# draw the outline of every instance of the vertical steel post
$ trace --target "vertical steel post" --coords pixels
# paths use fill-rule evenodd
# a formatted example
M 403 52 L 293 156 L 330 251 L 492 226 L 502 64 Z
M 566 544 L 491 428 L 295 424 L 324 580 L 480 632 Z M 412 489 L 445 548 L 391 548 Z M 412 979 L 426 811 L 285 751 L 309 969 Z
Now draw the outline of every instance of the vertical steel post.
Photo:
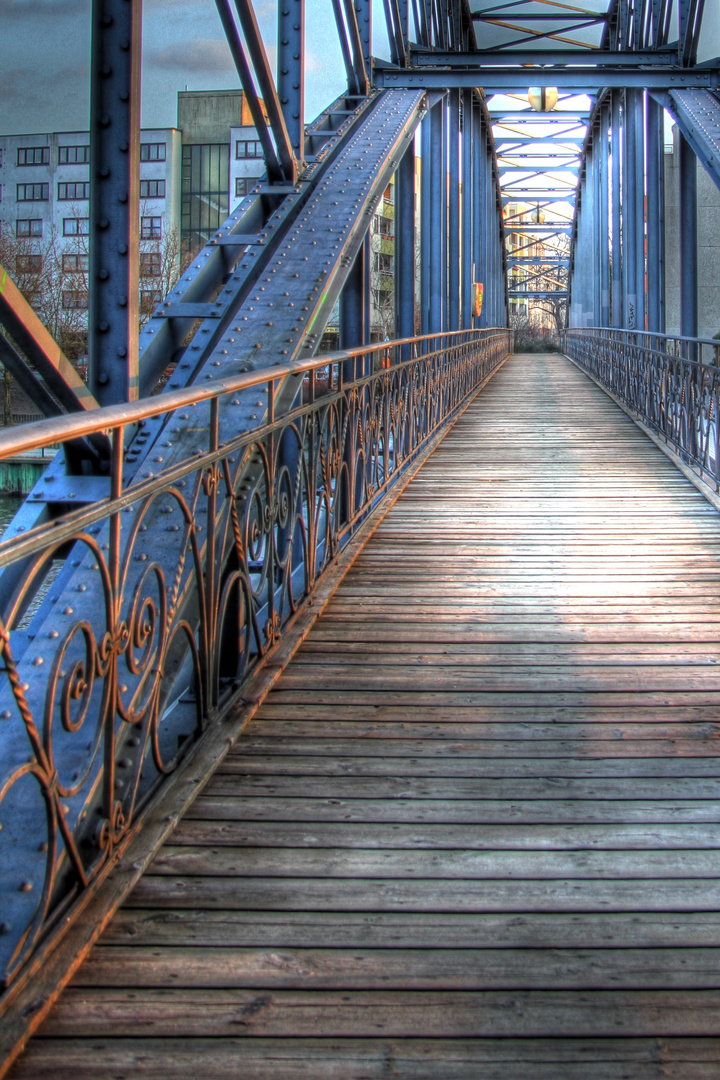
M 353 0 L 361 42 L 365 68 L 369 82 L 372 83 L 373 74 L 372 67 L 372 0 Z
M 603 242 L 602 221 L 602 184 L 601 180 L 602 160 L 602 124 L 599 137 L 597 129 L 594 134 L 592 146 L 592 175 L 594 218 L 593 227 L 595 242 L 592 260 L 593 272 L 593 326 L 602 326 L 602 246 Z
M 463 96 L 462 165 L 461 269 L 461 295 L 460 312 L 462 329 L 469 329 L 472 325 L 472 257 L 474 214 L 473 200 L 472 115 L 472 90 L 464 90 Z
M 638 137 L 634 96 L 634 91 L 628 88 L 625 92 L 623 140 L 623 249 L 624 323 L 626 330 L 638 330 L 637 309 L 637 223 L 635 209 L 636 189 L 642 180 L 636 173 L 636 141 Z
M 340 295 L 339 320 L 340 349 L 350 349 L 364 344 L 367 340 L 368 332 L 365 315 L 365 262 L 366 248 L 364 243 L 354 260 Z M 350 382 L 360 374 L 360 365 L 354 359 L 345 362 L 343 366 L 343 379 Z
M 443 328 L 443 300 L 446 293 L 446 269 L 443 265 L 446 237 L 446 206 L 444 201 L 445 187 L 443 180 L 446 168 L 444 129 L 445 125 L 445 102 L 444 98 L 431 110 L 430 149 L 430 214 L 429 231 L 430 235 L 429 284 L 429 334 L 440 333 Z
M 448 308 L 449 292 L 448 269 L 448 131 L 449 120 L 448 111 L 448 103 L 446 98 L 443 102 L 442 115 L 442 168 L 439 175 L 442 190 L 441 197 L 441 208 L 442 222 L 440 234 L 442 281 L 441 293 L 442 297 L 441 328 L 444 332 L 448 330 Z
M 447 329 L 452 331 L 460 328 L 460 183 L 459 172 L 460 168 L 459 153 L 460 90 L 451 90 L 449 97 L 449 175 L 448 210 L 449 224 L 448 257 L 449 295 Z
M 473 287 L 471 303 L 474 313 L 474 283 L 482 280 L 481 254 L 484 237 L 482 231 L 482 180 L 481 134 L 482 122 L 479 106 L 477 109 L 473 108 L 471 129 L 472 133 L 472 151 L 473 167 L 472 190 L 473 236 L 472 245 L 472 275 Z M 482 325 L 481 317 L 473 315 L 473 327 Z
M 646 108 L 647 142 L 646 172 L 648 189 L 647 196 L 647 254 L 648 278 L 647 323 L 649 332 L 665 333 L 664 304 L 665 193 L 664 176 L 664 113 L 662 108 L 648 93 Z
M 92 10 L 90 134 L 89 277 L 89 353 L 88 376 L 90 389 L 101 405 L 127 402 L 138 398 L 139 272 L 139 174 L 141 42 L 142 0 L 94 0 Z
M 396 176 L 395 259 L 395 297 L 396 335 L 401 338 L 412 337 L 415 333 L 415 154 L 413 141 L 406 151 L 400 163 Z
M 421 265 L 420 272 L 421 298 L 421 333 L 426 336 L 429 332 L 430 290 L 430 193 L 432 185 L 431 162 L 431 115 L 427 114 L 421 124 L 421 201 L 420 234 Z
M 682 133 L 678 132 L 679 142 L 680 232 L 680 311 L 681 335 L 685 337 L 698 337 L 697 260 L 697 241 L 698 237 L 697 212 L 697 165 L 694 152 Z
M 278 11 L 278 46 L 277 69 L 278 94 L 293 151 L 299 163 L 304 160 L 304 72 L 303 68 L 304 52 L 305 0 L 280 0 Z
M 611 323 L 610 312 L 610 269 L 609 232 L 610 228 L 609 213 L 609 110 L 605 107 L 601 113 L 600 140 L 600 240 L 599 244 L 601 287 L 601 300 L 600 325 L 604 327 L 610 327 Z
M 486 328 L 488 324 L 489 272 L 489 264 L 488 251 L 491 238 L 489 230 L 488 205 L 487 139 L 484 117 L 480 116 L 479 147 L 480 181 L 479 188 L 481 230 L 480 259 L 480 274 L 479 279 L 483 286 L 483 300 L 480 323 L 481 328 Z
M 621 91 L 613 91 L 612 95 L 611 168 L 612 176 L 610 213 L 611 217 L 611 269 L 612 291 L 611 325 L 615 327 L 623 327 L 623 284 L 622 261 L 621 220 L 621 140 L 620 136 L 621 118 Z
M 636 288 L 637 302 L 637 328 L 644 332 L 646 324 L 646 267 L 645 260 L 646 250 L 645 227 L 645 179 L 644 170 L 645 148 L 644 113 L 644 92 L 640 90 L 633 90 L 636 134 L 635 145 L 635 167 L 637 180 L 635 191 L 634 205 L 636 248 L 636 266 L 637 284 Z

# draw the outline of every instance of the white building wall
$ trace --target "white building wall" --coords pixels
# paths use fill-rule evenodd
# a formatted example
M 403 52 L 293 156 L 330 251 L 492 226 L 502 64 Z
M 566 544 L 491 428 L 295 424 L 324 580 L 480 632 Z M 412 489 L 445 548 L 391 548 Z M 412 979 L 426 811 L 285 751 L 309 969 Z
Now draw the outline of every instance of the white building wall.
M 232 210 L 252 188 L 259 177 L 265 173 L 265 164 L 255 127 L 240 126 L 230 128 L 230 163 L 229 204 Z M 255 156 L 248 156 L 248 151 L 253 152 Z

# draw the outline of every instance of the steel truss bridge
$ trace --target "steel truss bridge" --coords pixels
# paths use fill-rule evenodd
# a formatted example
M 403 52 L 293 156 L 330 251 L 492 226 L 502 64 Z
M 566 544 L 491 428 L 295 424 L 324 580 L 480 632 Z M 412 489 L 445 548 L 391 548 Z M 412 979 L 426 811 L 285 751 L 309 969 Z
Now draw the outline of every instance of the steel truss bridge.
M 48 418 L 0 433 L 1 457 L 61 446 L 0 543 L 0 939 L 4 1074 L 14 1077 L 225 1076 L 271 1077 L 715 1077 L 720 1059 L 717 721 L 720 444 L 718 344 L 698 338 L 697 160 L 720 187 L 720 21 L 702 0 L 384 0 L 390 60 L 373 58 L 371 0 L 328 0 L 327 15 L 340 41 L 348 88 L 310 124 L 304 123 L 304 0 L 278 0 L 276 80 L 250 0 L 215 1 L 265 156 L 266 170 L 138 333 L 140 0 L 92 0 L 89 363 L 86 386 L 3 271 L 0 289 L 0 359 Z M 392 178 L 395 192 L 394 340 L 372 342 L 370 221 Z M 665 115 L 679 127 L 680 336 L 665 334 Z M 517 300 L 567 306 L 562 355 L 514 357 L 510 316 Z M 318 355 L 324 329 L 339 303 L 340 351 Z

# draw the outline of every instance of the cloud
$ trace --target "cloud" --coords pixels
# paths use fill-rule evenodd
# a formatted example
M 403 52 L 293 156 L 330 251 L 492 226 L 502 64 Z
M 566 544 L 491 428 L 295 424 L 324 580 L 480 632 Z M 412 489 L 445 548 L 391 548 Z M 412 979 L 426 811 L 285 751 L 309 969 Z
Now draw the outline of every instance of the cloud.
M 86 0 L 30 0 L 0 0 L 0 19 L 13 19 L 23 21 L 29 19 L 36 20 L 45 18 L 49 16 L 56 16 L 64 18 L 74 18 L 85 13 L 90 18 L 90 3 Z
M 161 50 L 149 54 L 148 59 L 153 65 L 167 69 L 177 69 L 194 73 L 224 73 L 234 71 L 234 65 L 225 39 L 197 38 L 188 42 L 176 42 Z

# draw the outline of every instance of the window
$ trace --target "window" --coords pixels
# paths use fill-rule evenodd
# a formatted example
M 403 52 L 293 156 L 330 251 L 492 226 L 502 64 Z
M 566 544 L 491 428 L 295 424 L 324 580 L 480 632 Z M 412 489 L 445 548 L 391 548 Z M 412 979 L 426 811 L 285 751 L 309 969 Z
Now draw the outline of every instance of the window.
M 152 252 L 148 253 L 141 253 L 140 258 L 140 272 L 141 276 L 150 277 L 159 277 L 161 273 L 161 254 L 158 252 Z
M 41 219 L 18 219 L 16 222 L 16 237 L 41 237 L 43 233 L 43 223 Z
M 82 290 L 63 290 L 62 297 L 62 307 L 66 310 L 87 310 L 88 306 L 88 295 L 86 291 Z
M 41 165 L 49 163 L 49 147 L 19 147 L 17 153 L 17 166 Z
M 141 239 L 160 239 L 162 235 L 162 218 L 159 216 L 143 216 L 141 219 Z
M 42 254 L 22 254 L 16 256 L 16 274 L 39 274 L 42 270 Z
M 231 144 L 199 144 L 187 145 L 182 148 L 181 209 L 181 233 L 182 257 L 186 258 L 198 250 L 220 226 L 227 217 L 230 198 L 230 162 Z
M 156 161 L 166 161 L 166 144 L 164 143 L 142 143 L 140 147 L 140 158 L 141 162 Z
M 140 198 L 165 198 L 165 180 L 140 180 Z
M 81 146 L 61 146 L 58 150 L 58 164 L 84 164 L 89 163 L 90 157 L 90 148 L 88 144 Z
M 58 184 L 58 201 L 84 200 L 89 199 L 90 190 L 90 186 L 89 182 L 75 182 L 67 183 L 63 182 Z
M 152 290 L 142 290 L 140 293 L 140 313 L 144 315 L 151 315 L 161 298 Z
M 81 253 L 64 253 L 62 256 L 62 268 L 64 272 L 75 273 L 86 272 L 89 268 L 89 255 Z
M 45 201 L 49 200 L 49 183 L 29 183 L 27 184 L 17 184 L 16 189 L 16 198 L 18 202 Z
M 263 158 L 263 153 L 261 141 L 253 140 L 238 140 L 236 143 L 236 158 Z
M 235 185 L 235 193 L 236 197 L 246 196 L 250 191 L 257 178 L 236 178 Z
M 85 236 L 89 235 L 89 218 L 67 218 L 63 220 L 63 236 Z

